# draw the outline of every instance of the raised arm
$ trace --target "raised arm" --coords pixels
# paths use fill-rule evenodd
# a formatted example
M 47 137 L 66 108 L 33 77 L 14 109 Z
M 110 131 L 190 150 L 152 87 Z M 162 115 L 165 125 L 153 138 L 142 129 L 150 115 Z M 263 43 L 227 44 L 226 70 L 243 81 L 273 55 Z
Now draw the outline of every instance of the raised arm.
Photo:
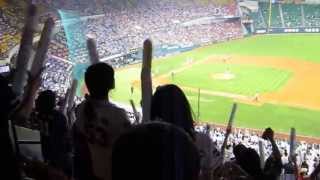
M 234 120 L 235 114 L 237 110 L 237 105 L 238 104 L 234 103 L 232 109 L 229 120 L 225 135 L 225 138 L 221 148 L 221 152 L 223 160 L 224 161 L 225 151 L 226 145 L 227 147 L 228 138 L 232 131 L 232 128 Z
M 150 120 L 151 103 L 152 93 L 152 79 L 151 75 L 152 55 L 152 43 L 150 40 L 146 40 L 144 43 L 143 54 L 143 61 L 141 75 L 141 80 L 142 100 L 142 111 L 143 115 L 142 122 L 146 122 Z
M 272 146 L 273 155 L 277 158 L 281 159 L 281 154 L 276 143 L 274 139 L 274 132 L 271 128 L 267 128 L 264 132 L 262 136 L 263 139 L 270 141 L 270 142 Z
M 46 22 L 43 30 L 41 36 L 40 40 L 35 57 L 33 61 L 31 72 L 28 77 L 24 77 L 28 74 L 26 67 L 19 67 L 25 64 L 28 64 L 28 60 L 22 58 L 30 58 L 30 54 L 32 46 L 33 34 L 30 34 L 30 32 L 23 33 L 22 42 L 21 40 L 22 45 L 27 47 L 21 47 L 19 53 L 21 56 L 17 63 L 18 63 L 17 72 L 16 71 L 14 82 L 16 93 L 21 93 L 20 88 L 24 86 L 26 78 L 27 80 L 27 85 L 23 94 L 21 103 L 18 108 L 15 112 L 18 116 L 14 116 L 24 119 L 28 119 L 31 113 L 35 99 L 37 91 L 41 84 L 41 76 L 43 69 L 43 64 L 45 60 L 52 34 L 54 26 L 54 22 L 50 17 Z M 35 11 L 33 4 L 29 10 L 31 15 L 35 16 L 33 11 Z M 30 30 L 28 21 L 26 25 L 25 31 Z M 35 17 L 30 16 L 33 22 Z
M 37 10 L 35 5 L 30 5 L 28 9 L 27 17 L 25 22 L 25 26 L 23 31 L 22 36 L 20 43 L 20 48 L 18 53 L 16 69 L 14 76 L 13 87 L 14 92 L 20 97 L 23 93 L 24 87 L 27 79 L 27 75 L 28 69 L 27 69 L 31 55 L 32 50 L 33 40 L 36 24 L 36 18 Z

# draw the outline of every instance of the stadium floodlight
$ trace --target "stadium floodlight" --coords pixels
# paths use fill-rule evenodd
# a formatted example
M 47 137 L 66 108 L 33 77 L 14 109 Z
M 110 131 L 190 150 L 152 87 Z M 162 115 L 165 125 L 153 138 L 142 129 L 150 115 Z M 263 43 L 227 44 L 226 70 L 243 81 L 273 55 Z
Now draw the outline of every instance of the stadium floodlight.
M 152 54 L 152 44 L 151 40 L 147 39 L 144 43 L 143 52 L 143 59 L 141 75 L 141 80 L 142 100 L 142 113 L 143 115 L 142 122 L 145 122 L 150 120 L 151 103 L 152 93 L 152 79 L 151 74 Z

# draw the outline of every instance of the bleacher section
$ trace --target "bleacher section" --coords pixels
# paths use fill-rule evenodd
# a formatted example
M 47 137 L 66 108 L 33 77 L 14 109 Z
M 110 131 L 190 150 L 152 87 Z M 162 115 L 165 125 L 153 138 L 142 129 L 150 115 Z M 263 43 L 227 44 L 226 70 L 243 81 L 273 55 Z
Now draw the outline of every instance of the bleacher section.
M 17 32 L 20 32 L 20 28 L 17 26 L 25 19 L 21 18 L 17 18 L 18 16 L 23 17 L 23 12 L 20 7 L 6 6 L 5 7 L 5 3 L 0 3 L 0 58 L 3 59 L 7 58 L 8 51 L 18 44 L 20 40 L 20 34 Z
M 17 32 L 17 29 L 11 27 L 8 23 L 6 19 L 3 14 L 0 14 L 1 18 L 0 16 L 0 56 L 1 58 L 5 57 L 8 51 L 12 48 L 19 43 L 20 38 Z
M 269 8 L 268 3 L 259 3 L 259 10 L 261 14 L 263 19 L 261 20 L 265 22 L 266 22 L 266 27 L 268 23 L 268 16 L 269 18 L 268 13 L 269 11 L 268 10 Z M 266 28 L 265 26 L 264 28 Z
M 303 10 L 304 8 L 305 26 L 310 27 L 319 27 L 320 25 L 320 5 L 302 5 Z
M 274 3 L 272 4 L 271 17 L 271 28 L 289 28 L 310 27 L 320 27 L 320 5 L 308 4 L 294 4 Z M 259 8 L 258 12 L 251 12 L 250 16 L 254 22 L 254 27 L 257 29 L 263 29 L 268 27 L 269 21 L 269 3 L 263 2 L 259 2 Z
M 269 22 L 269 4 L 267 3 L 259 3 L 259 11 L 255 13 L 252 13 L 251 17 L 253 17 L 255 21 L 259 22 L 254 24 L 258 24 L 259 25 L 254 27 L 259 28 L 265 28 L 268 26 Z M 283 27 L 279 8 L 279 4 L 272 4 L 271 23 L 271 27 Z M 261 15 L 259 15 L 260 13 Z M 260 16 L 262 15 L 262 17 Z
M 259 12 L 255 12 L 251 13 L 251 18 L 252 18 L 254 22 L 254 26 L 257 28 L 264 28 L 266 27 L 266 23 L 265 22 L 262 18 L 261 12 L 257 11 Z
M 303 23 L 302 22 L 302 16 L 301 9 L 301 5 L 289 4 L 284 4 L 280 5 L 282 6 L 283 15 L 285 23 L 285 27 L 301 27 Z

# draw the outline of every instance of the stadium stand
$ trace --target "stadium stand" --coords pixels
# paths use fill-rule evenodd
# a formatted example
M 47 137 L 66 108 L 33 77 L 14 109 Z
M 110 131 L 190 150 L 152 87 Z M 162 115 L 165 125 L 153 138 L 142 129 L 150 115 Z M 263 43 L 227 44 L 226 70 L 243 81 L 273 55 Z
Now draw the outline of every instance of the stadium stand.
M 17 23 L 16 22 L 15 20 L 19 18 L 12 18 L 12 14 L 10 16 L 8 12 L 13 13 L 14 12 L 11 12 L 12 9 L 5 7 L 1 7 L 0 10 L 0 57 L 5 58 L 9 50 L 13 48 L 13 47 L 17 45 L 20 39 L 17 29 L 17 27 L 13 27 L 11 24 Z
M 266 28 L 267 26 L 267 25 L 264 20 L 264 19 L 260 10 L 256 11 L 258 12 L 254 12 L 250 13 L 250 16 L 253 21 L 254 25 L 254 27 L 258 29 L 262 28 Z
M 141 5 L 137 7 L 124 5 L 124 9 L 121 10 L 113 8 L 112 3 L 104 6 L 105 13 L 96 17 L 90 16 L 77 20 L 76 24 L 67 25 L 67 27 L 63 27 L 63 18 L 59 32 L 55 35 L 54 40 L 49 50 L 52 55 L 75 62 L 83 63 L 88 61 L 88 57 L 85 44 L 76 38 L 84 39 L 89 36 L 97 39 L 97 45 L 99 56 L 103 58 L 116 54 L 127 53 L 134 49 L 140 49 L 140 45 L 144 39 L 151 37 L 157 46 L 166 45 L 191 46 L 195 46 L 239 38 L 243 35 L 239 19 L 231 22 L 220 23 L 210 22 L 203 22 L 202 18 L 219 17 L 229 16 L 234 17 L 238 15 L 236 4 L 230 4 L 222 6 L 211 4 L 207 5 L 194 3 L 186 4 L 182 6 L 174 2 L 166 3 L 155 1 L 148 1 L 147 5 L 139 1 Z M 78 12 L 72 15 L 72 11 L 66 12 L 72 16 L 81 16 Z M 196 33 L 200 30 L 206 32 L 202 34 Z M 74 8 L 79 6 L 79 4 L 75 5 L 69 5 Z M 143 16 L 144 13 L 149 13 L 148 17 Z M 68 44 L 66 36 L 70 38 Z M 85 7 L 88 13 L 90 8 Z M 38 1 L 43 5 L 45 2 Z
M 301 9 L 301 5 L 289 4 L 283 4 L 281 5 L 282 7 L 283 15 L 285 23 L 285 27 L 301 27 L 302 25 L 302 18 Z
M 271 27 L 282 27 L 282 24 L 280 15 L 279 4 L 272 4 L 271 10 L 272 8 L 271 17 Z M 259 5 L 260 10 L 262 13 L 264 21 L 268 24 L 269 22 L 269 5 L 268 3 L 264 3 L 260 2 Z
M 303 4 L 302 7 L 304 10 L 304 15 L 305 25 L 308 27 L 319 27 L 320 25 L 320 9 L 319 11 L 320 5 Z
M 287 28 L 310 27 L 319 27 L 319 23 L 320 15 L 319 5 L 313 4 L 297 4 L 277 3 L 272 4 L 271 19 L 271 28 Z M 257 12 L 250 12 L 250 16 L 253 21 L 254 26 L 256 29 L 267 28 L 269 21 L 269 3 L 263 2 L 259 2 L 259 8 Z
M 62 61 L 52 57 L 49 57 L 47 60 L 45 65 L 46 69 L 43 73 L 42 77 L 43 79 L 41 90 L 47 90 L 49 89 L 55 92 L 56 92 L 57 96 L 60 97 L 64 97 L 67 90 L 70 85 L 70 78 L 72 71 L 72 69 L 73 65 L 67 62 Z
M 233 176 L 244 179 L 270 179 L 282 175 L 284 180 L 287 175 L 297 176 L 303 179 L 302 175 L 314 175 L 318 173 L 320 157 L 320 145 L 315 143 L 297 142 L 296 153 L 289 157 L 291 142 L 285 139 L 274 139 L 274 132 L 270 129 L 266 130 L 263 136 L 257 133 L 241 129 L 227 130 L 207 124 L 195 125 L 191 116 L 190 122 L 183 121 L 179 124 L 171 123 L 182 127 L 188 122 L 191 127 L 181 129 L 173 128 L 168 125 L 159 125 L 157 131 L 170 132 L 157 134 L 151 130 L 158 125 L 143 125 L 129 130 L 129 135 L 133 134 L 137 144 L 132 147 L 132 141 L 125 141 L 129 136 L 124 133 L 120 141 L 112 140 L 123 130 L 135 124 L 129 125 L 126 121 L 136 122 L 130 108 L 121 109 L 109 101 L 104 100 L 110 90 L 114 88 L 114 72 L 112 68 L 99 64 L 91 65 L 90 77 L 84 81 L 91 86 L 92 93 L 84 98 L 76 97 L 75 101 L 82 104 L 80 110 L 73 107 L 65 114 L 60 113 L 68 119 L 72 119 L 72 115 L 77 114 L 74 128 L 69 127 L 68 133 L 73 134 L 73 139 L 63 138 L 76 148 L 78 154 L 67 154 L 75 159 L 75 171 L 82 173 L 85 177 L 77 176 L 75 180 L 88 179 L 104 179 L 104 173 L 112 171 L 109 164 L 105 167 L 105 162 L 111 161 L 111 151 L 115 142 L 119 153 L 139 148 L 148 150 L 149 143 L 165 150 L 156 152 L 142 152 L 158 160 L 152 167 L 148 164 L 142 164 L 154 170 L 150 173 L 143 170 L 132 172 L 128 169 L 120 168 L 121 175 L 147 175 L 154 176 L 153 172 L 161 171 L 161 175 L 168 177 L 173 174 L 176 180 L 185 180 L 184 175 L 192 172 L 195 177 L 191 180 L 198 180 L 200 176 L 205 180 L 229 178 Z M 141 43 L 150 36 L 156 46 L 169 45 L 189 46 L 194 45 L 200 46 L 239 38 L 243 36 L 241 24 L 235 3 L 231 3 L 224 6 L 218 5 L 189 4 L 179 5 L 173 1 L 167 2 L 152 0 L 141 0 L 139 6 L 132 4 L 122 4 L 123 1 L 115 1 L 103 7 L 105 11 L 102 17 L 82 19 L 78 23 L 80 28 L 71 30 L 74 41 L 68 42 L 67 36 L 68 30 L 61 28 L 51 41 L 45 65 L 46 69 L 42 73 L 42 83 L 39 89 L 35 88 L 37 83 L 37 77 L 30 77 L 33 81 L 29 82 L 20 105 L 16 110 L 11 109 L 13 98 L 8 81 L 0 76 L 1 94 L 1 106 L 0 117 L 4 119 L 5 123 L 1 123 L 2 142 L 9 142 L 4 145 L 8 152 L 3 154 L 6 159 L 0 163 L 4 164 L 4 172 L 15 176 L 13 169 L 19 168 L 5 165 L 16 161 L 10 142 L 9 129 L 9 114 L 18 114 L 10 120 L 20 120 L 21 125 L 41 132 L 41 136 L 47 137 L 50 142 L 50 134 L 46 131 L 54 131 L 50 122 L 53 116 L 52 112 L 38 112 L 36 108 L 33 115 L 37 116 L 39 122 L 32 122 L 26 109 L 31 109 L 38 91 L 50 90 L 55 92 L 59 100 L 64 98 L 70 85 L 72 72 L 74 65 L 87 63 L 89 58 L 86 47 L 81 42 L 89 36 L 93 36 L 97 41 L 97 50 L 101 59 L 120 53 L 128 53 L 132 49 L 141 49 Z M 314 5 L 272 4 L 271 27 L 283 27 L 318 26 L 319 9 Z M 24 159 L 25 175 L 33 177 L 40 180 L 53 178 L 59 175 L 61 179 L 71 179 L 72 173 L 60 172 L 62 168 L 50 161 L 28 169 L 31 163 Z M 1 56 L 6 54 L 11 48 L 19 43 L 19 30 L 11 26 L 4 16 L 0 16 L 0 40 Z M 98 11 L 92 10 L 88 3 L 81 4 L 63 0 L 53 1 L 34 0 L 36 2 L 57 8 L 84 8 L 83 15 L 92 15 Z M 256 28 L 262 28 L 267 26 L 268 18 L 268 3 L 259 3 L 259 11 L 251 14 Z M 107 61 L 112 67 L 120 68 L 132 63 L 133 59 L 127 59 L 122 56 Z M 134 154 L 130 154 L 124 160 L 133 164 L 135 168 L 139 169 L 140 162 L 131 162 L 141 151 Z M 192 116 L 191 109 L 179 112 L 178 108 L 169 113 L 188 115 Z M 226 19 L 228 20 L 203 22 L 202 18 L 210 17 Z M 178 137 L 184 141 L 167 144 L 165 138 L 173 140 Z M 261 142 L 265 153 L 259 155 L 259 142 Z M 147 143 L 141 136 L 146 134 L 151 137 Z M 94 155 L 108 151 L 108 157 Z M 103 77 L 107 85 L 96 80 Z M 265 168 L 260 167 L 260 161 L 266 164 Z M 161 116 L 152 120 L 163 121 Z M 189 168 L 188 171 L 182 171 L 180 167 Z M 189 153 L 196 156 L 181 156 Z M 101 118 L 101 114 L 111 116 Z M 184 162 L 196 162 L 191 165 Z M 39 178 L 38 173 L 46 177 Z M 159 141 L 152 142 L 153 137 Z M 46 146 L 42 138 L 42 146 Z M 126 122 L 117 124 L 120 120 Z M 225 150 L 225 156 L 220 155 Z M 166 164 L 167 159 L 172 164 Z M 50 13 L 41 18 L 52 15 Z M 112 6 L 123 7 L 118 9 Z M 198 137 L 191 135 L 197 133 Z M 113 128 L 109 128 L 111 122 Z M 33 123 L 39 123 L 36 127 Z M 129 113 L 127 118 L 125 112 Z M 208 152 L 208 156 L 203 155 Z M 44 173 L 39 173 L 41 169 Z

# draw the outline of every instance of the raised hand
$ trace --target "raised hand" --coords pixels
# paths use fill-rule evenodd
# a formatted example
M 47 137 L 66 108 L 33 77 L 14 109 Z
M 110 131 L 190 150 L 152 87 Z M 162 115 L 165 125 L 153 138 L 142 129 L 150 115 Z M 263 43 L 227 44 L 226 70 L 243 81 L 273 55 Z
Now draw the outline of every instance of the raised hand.
M 53 30 L 54 26 L 54 22 L 52 18 L 50 18 L 46 21 L 40 40 L 35 57 L 33 61 L 31 72 L 29 74 L 27 68 L 29 63 L 32 49 L 33 41 L 33 37 L 37 23 L 37 10 L 35 5 L 30 5 L 28 11 L 26 22 L 23 33 L 22 34 L 21 43 L 18 55 L 17 64 L 17 68 L 14 75 L 13 88 L 14 90 L 22 99 L 20 106 L 19 105 L 18 111 L 21 111 L 24 117 L 27 118 L 31 112 L 36 94 L 41 84 L 41 75 L 43 71 L 43 63 L 45 60 Z M 26 82 L 27 80 L 27 86 L 25 87 Z
M 271 128 L 267 128 L 266 130 L 265 128 L 264 134 L 263 132 L 262 138 L 266 140 L 273 140 L 274 138 L 274 133 L 272 129 Z
M 141 80 L 142 100 L 142 109 L 143 115 L 142 122 L 145 122 L 150 120 L 151 101 L 152 95 L 152 81 L 151 74 L 152 54 L 152 43 L 150 40 L 146 40 L 144 43 L 143 54 L 143 61 L 141 75 Z
M 263 139 L 270 141 L 270 142 L 272 146 L 273 154 L 279 161 L 281 158 L 281 154 L 277 145 L 274 139 L 274 132 L 271 128 L 267 128 L 267 130 L 266 128 L 262 136 Z

